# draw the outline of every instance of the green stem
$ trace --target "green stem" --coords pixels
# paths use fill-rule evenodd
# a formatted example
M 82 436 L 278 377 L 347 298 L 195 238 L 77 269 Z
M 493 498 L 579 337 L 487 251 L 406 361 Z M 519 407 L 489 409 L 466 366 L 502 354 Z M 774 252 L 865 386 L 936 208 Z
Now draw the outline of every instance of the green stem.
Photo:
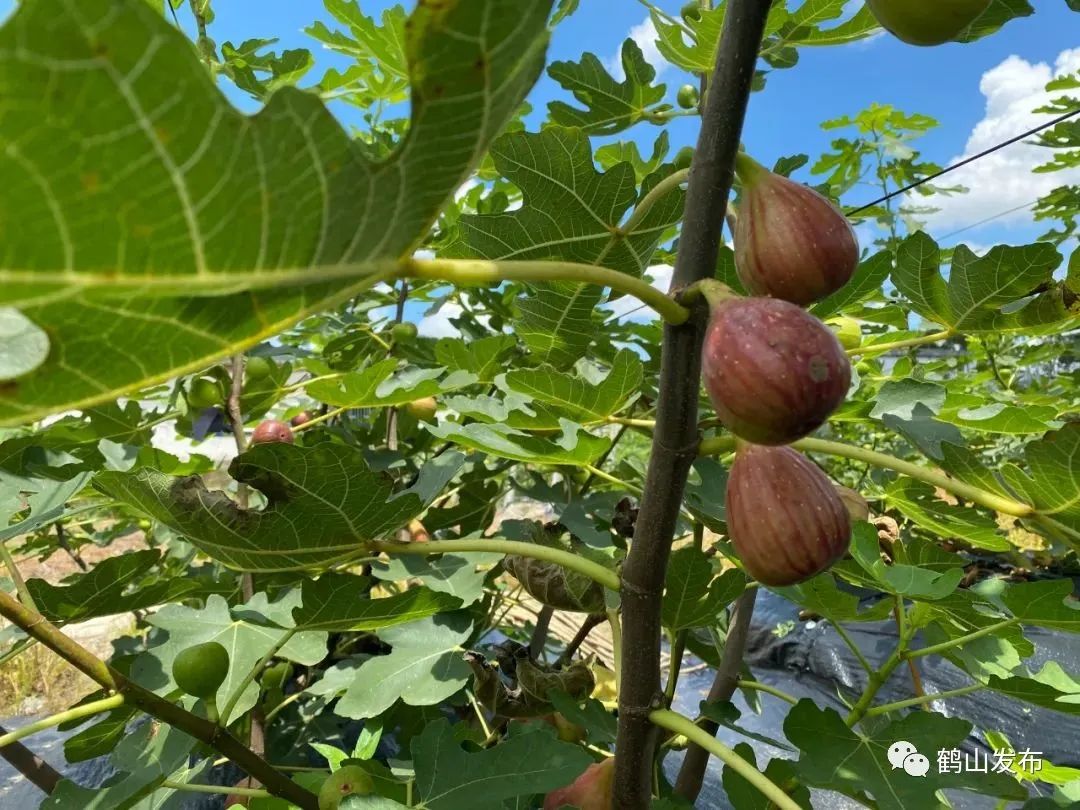
M 4 566 L 13 582 L 20 599 L 25 606 L 31 610 L 39 612 L 14 559 L 8 549 L 6 541 L 0 541 L 0 556 L 2 556 Z
M 892 342 L 859 347 L 847 350 L 847 354 L 853 356 L 863 356 L 882 353 L 894 350 L 924 345 L 938 342 L 953 337 L 954 333 L 951 329 L 903 340 Z
M 435 540 L 427 543 L 404 543 L 389 541 L 376 541 L 368 544 L 368 549 L 389 554 L 433 555 L 447 553 L 489 552 L 507 555 L 517 555 L 558 564 L 584 575 L 613 591 L 620 590 L 620 580 L 616 572 L 571 552 L 527 542 L 493 539 Z
M 780 810 L 801 810 L 800 805 L 791 798 L 787 793 L 734 751 L 696 725 L 691 719 L 669 710 L 655 710 L 649 714 L 650 721 L 656 725 L 682 735 L 692 742 L 697 744 L 722 761 L 751 784 Z
M 598 478 L 614 485 L 632 492 L 640 497 L 642 493 L 641 489 L 625 480 L 616 477 L 592 465 L 583 465 L 583 469 L 587 471 L 593 478 Z
M 670 707 L 674 699 L 678 681 L 680 676 L 682 661 L 687 638 L 688 630 L 680 629 L 670 638 L 670 652 L 668 678 L 665 688 L 665 706 Z
M 500 261 L 437 259 L 428 260 L 410 259 L 402 262 L 402 276 L 449 282 L 455 284 L 495 284 L 507 281 L 536 282 L 564 281 L 595 284 L 634 296 L 652 308 L 667 322 L 674 325 L 685 323 L 689 316 L 689 311 L 663 292 L 653 287 L 646 281 L 611 269 L 578 263 L 549 261 Z
M 946 475 L 886 454 L 851 445 L 814 438 L 805 438 L 790 445 L 802 451 L 822 453 L 864 462 L 879 467 L 892 470 L 948 491 L 960 497 L 1001 513 L 1019 517 L 1030 517 L 1036 513 L 1033 507 L 959 481 Z M 715 455 L 731 451 L 735 448 L 735 437 L 723 436 L 703 440 L 699 447 L 699 455 Z
M 233 795 L 241 797 L 262 798 L 273 798 L 272 794 L 264 789 L 183 783 L 174 782 L 166 780 L 162 783 L 161 787 L 174 790 L 206 794 Z
M 797 704 L 798 699 L 791 695 L 781 690 L 766 684 L 750 680 L 739 680 L 736 685 L 740 688 L 763 692 L 774 696 L 792 705 Z
M 292 703 L 305 697 L 307 693 L 303 691 L 298 691 L 286 697 L 278 704 L 266 714 L 264 721 L 268 727 L 270 722 L 285 708 Z
M 621 619 L 617 610 L 613 609 L 608 609 L 606 613 L 612 636 L 613 658 L 613 670 L 615 674 L 616 688 L 616 692 L 618 692 L 622 676 L 622 653 L 623 641 Z
M 659 182 L 642 198 L 624 225 L 617 229 L 618 233 L 624 236 L 632 235 L 654 205 L 667 194 L 686 182 L 689 176 L 689 169 L 683 169 L 675 172 Z
M 241 698 L 244 691 L 265 668 L 269 662 L 292 638 L 299 629 L 294 627 L 286 629 L 282 635 L 266 652 L 257 662 L 238 685 L 226 702 L 220 714 L 221 724 L 227 726 L 235 706 Z
M 354 406 L 343 406 L 331 410 L 300 425 L 292 429 L 294 433 L 306 430 L 313 426 L 327 421 L 352 408 Z
M 125 701 L 123 695 L 114 695 L 109 697 L 74 707 L 29 724 L 13 731 L 0 735 L 0 748 L 4 747 L 36 733 L 59 725 L 63 723 L 76 720 L 110 711 L 123 705 Z
M 906 651 L 904 657 L 910 659 L 935 654 L 961 646 L 988 635 L 992 634 L 1016 624 L 1021 620 L 1013 617 L 985 627 L 979 630 L 966 635 L 930 646 Z
M 869 710 L 875 696 L 897 667 L 902 661 L 902 651 L 906 641 L 901 638 L 901 644 L 879 670 L 871 672 L 865 689 L 860 698 L 844 721 L 849 727 L 853 726 L 861 720 Z
M 876 716 L 903 709 L 922 705 L 941 700 L 963 696 L 986 688 L 984 684 L 974 684 L 969 686 L 934 694 L 926 695 L 869 708 L 866 712 L 867 717 Z

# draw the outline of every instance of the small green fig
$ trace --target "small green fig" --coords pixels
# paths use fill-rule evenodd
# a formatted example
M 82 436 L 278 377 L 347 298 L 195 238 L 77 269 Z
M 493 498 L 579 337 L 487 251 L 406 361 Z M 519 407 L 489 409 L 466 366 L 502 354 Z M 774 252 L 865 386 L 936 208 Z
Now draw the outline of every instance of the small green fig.
M 339 806 L 344 798 L 351 795 L 366 795 L 375 791 L 374 781 L 369 773 L 358 765 L 345 765 L 334 772 L 325 780 L 318 794 L 318 802 L 319 810 L 338 810 Z
M 219 406 L 225 401 L 225 393 L 223 387 L 217 379 L 210 377 L 199 377 L 192 380 L 189 384 L 187 394 L 188 405 L 194 409 L 200 409 Z
M 851 522 L 848 510 L 831 481 L 816 465 L 792 448 L 743 445 L 738 450 L 728 478 L 726 497 L 726 513 L 730 539 L 747 572 L 760 583 L 771 586 L 787 586 L 800 583 L 826 570 L 846 554 L 850 544 Z
M 245 379 L 248 384 L 259 382 L 270 377 L 272 373 L 276 370 L 276 365 L 270 358 L 261 356 L 253 356 L 246 359 L 244 369 Z
M 857 320 L 844 316 L 827 319 L 826 323 L 837 337 L 841 345 L 847 350 L 859 349 L 862 343 L 861 325 Z
M 407 322 L 394 324 L 391 330 L 391 337 L 395 343 L 408 344 L 414 342 L 418 335 L 418 330 L 415 324 Z
M 204 699 L 213 698 L 227 676 L 229 668 L 229 653 L 219 642 L 207 642 L 187 648 L 179 653 L 173 661 L 172 670 L 173 679 L 181 690 L 190 695 Z
M 684 4 L 681 10 L 681 16 L 686 21 L 696 21 L 701 19 L 701 6 L 698 0 L 690 0 Z
M 714 306 L 703 349 L 702 370 L 706 388 L 719 418 L 735 435 L 754 444 L 773 445 L 788 444 L 818 429 L 845 399 L 851 382 L 851 363 L 836 337 L 825 325 L 804 310 L 786 301 L 768 298 L 729 298 Z
M 942 44 L 952 40 L 986 11 L 990 4 L 990 0 L 867 0 L 867 6 L 882 26 L 903 41 L 917 46 L 932 46 Z
M 690 169 L 694 155 L 694 149 L 691 147 L 682 147 L 676 154 L 673 160 L 674 167 L 678 170 Z
M 543 810 L 558 810 L 565 806 L 575 807 L 581 810 L 609 810 L 612 806 L 612 797 L 615 768 L 615 758 L 607 758 L 601 762 L 592 764 L 571 784 L 547 794 L 544 801 Z
M 291 427 L 283 422 L 276 420 L 264 420 L 255 429 L 251 438 L 251 444 L 270 443 L 284 443 L 293 444 L 295 440 Z
M 855 233 L 847 219 L 831 202 L 814 190 L 767 169 L 741 152 L 736 160 L 736 170 L 742 183 L 743 196 L 734 231 L 737 273 L 745 288 L 754 295 L 774 297 L 803 306 L 819 301 L 846 285 L 858 266 L 859 248 Z
M 698 106 L 700 99 L 700 94 L 698 88 L 690 84 L 686 84 L 681 86 L 677 93 L 677 102 L 680 107 L 684 109 L 693 109 Z
M 437 402 L 434 397 L 426 397 L 407 403 L 404 410 L 419 421 L 428 422 L 433 422 L 437 409 Z

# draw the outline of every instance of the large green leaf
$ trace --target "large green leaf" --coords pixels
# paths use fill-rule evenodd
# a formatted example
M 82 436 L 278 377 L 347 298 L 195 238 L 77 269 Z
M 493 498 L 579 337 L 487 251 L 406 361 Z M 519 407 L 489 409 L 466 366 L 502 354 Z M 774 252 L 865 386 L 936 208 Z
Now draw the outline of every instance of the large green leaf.
M 302 605 L 293 611 L 293 619 L 298 627 L 310 630 L 343 631 L 369 631 L 404 624 L 460 607 L 461 601 L 450 594 L 440 593 L 421 587 L 412 587 L 405 591 L 388 597 L 375 599 L 369 596 L 366 577 L 328 572 L 317 580 L 305 580 L 302 586 Z
M 1052 244 L 1043 242 L 1021 247 L 997 246 L 980 258 L 963 245 L 955 248 L 947 282 L 940 273 L 941 257 L 937 244 L 925 233 L 919 232 L 908 237 L 899 247 L 892 279 L 897 288 L 909 301 L 913 310 L 928 320 L 965 333 L 1060 329 L 1076 321 L 1080 314 L 1062 282 L 1054 281 L 1053 274 L 1063 259 Z
M 460 371 L 444 375 L 442 368 L 424 368 L 412 367 L 397 373 L 399 361 L 392 357 L 374 363 L 363 370 L 349 373 L 333 379 L 320 380 L 305 387 L 309 395 L 330 405 L 354 408 L 382 407 L 407 403 L 425 397 L 429 397 L 472 384 L 477 381 L 476 377 L 468 372 Z
M 1080 423 L 1074 422 L 1027 445 L 1025 449 L 1026 471 L 1013 464 L 1005 465 L 1002 470 L 1005 480 L 1029 503 L 1036 507 L 1041 513 L 1080 531 Z
M 0 200 L 0 236 L 6 257 L 0 275 L 0 301 L 16 306 L 48 334 L 51 346 L 46 362 L 0 392 L 0 424 L 26 422 L 51 412 L 98 403 L 193 369 L 278 333 L 304 316 L 348 299 L 392 272 L 396 260 L 412 253 L 451 194 L 460 186 L 529 90 L 543 65 L 550 0 L 522 5 L 515 0 L 462 0 L 420 5 L 405 28 L 413 100 L 410 131 L 387 161 L 373 164 L 313 95 L 285 87 L 255 117 L 244 117 L 219 93 L 185 36 L 140 0 L 30 0 L 0 31 L 0 137 L 5 143 L 0 170 L 6 181 Z
M 745 589 L 746 577 L 742 572 L 732 568 L 715 578 L 712 563 L 704 552 L 692 546 L 673 551 L 666 574 L 662 613 L 663 626 L 673 631 L 696 627 L 715 627 L 721 612 Z
M 393 556 L 387 561 L 377 561 L 372 564 L 372 575 L 379 579 L 391 582 L 403 581 L 416 579 L 432 590 L 452 596 L 466 606 L 482 599 L 484 583 L 491 568 L 503 558 L 502 553 L 484 552 L 432 555 L 407 555 Z
M 446 422 L 428 427 L 429 431 L 440 438 L 468 448 L 505 458 L 534 463 L 583 465 L 593 463 L 610 445 L 610 439 L 595 436 L 581 430 L 579 425 L 561 419 L 562 435 L 555 439 L 529 434 L 503 424 L 484 424 L 478 423 L 462 424 Z
M 427 727 L 411 744 L 415 764 L 417 793 L 424 806 L 436 810 L 486 810 L 504 807 L 503 801 L 519 796 L 545 793 L 570 783 L 593 761 L 583 748 L 557 740 L 551 730 L 535 726 L 526 726 L 497 746 L 472 753 L 464 751 L 448 721 L 442 718 Z
M 581 110 L 561 101 L 549 102 L 549 110 L 552 120 L 559 125 L 580 128 L 590 135 L 613 135 L 648 117 L 648 112 L 663 99 L 667 88 L 664 84 L 653 85 L 657 72 L 645 59 L 641 49 L 633 39 L 626 39 L 622 45 L 621 60 L 625 77 L 622 82 L 616 81 L 593 53 L 585 53 L 579 63 L 558 61 L 549 64 L 548 74 L 563 87 L 573 93 L 576 100 L 587 109 Z
M 309 447 L 281 444 L 259 444 L 232 461 L 230 475 L 266 495 L 268 504 L 263 510 L 241 509 L 225 493 L 208 490 L 199 476 L 173 477 L 150 470 L 100 473 L 94 483 L 98 489 L 137 508 L 185 535 L 199 549 L 228 566 L 253 571 L 275 571 L 322 567 L 363 552 L 365 542 L 385 536 L 421 513 L 457 470 L 463 460 L 460 454 L 446 454 L 425 467 L 415 487 L 394 494 L 391 480 L 370 470 L 360 448 L 327 443 Z

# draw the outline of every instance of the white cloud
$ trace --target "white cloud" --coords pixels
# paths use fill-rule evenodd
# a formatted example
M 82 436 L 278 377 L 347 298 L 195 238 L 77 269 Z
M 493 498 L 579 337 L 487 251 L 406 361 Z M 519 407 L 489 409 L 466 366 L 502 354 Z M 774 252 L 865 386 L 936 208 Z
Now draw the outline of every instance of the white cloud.
M 445 301 L 435 311 L 429 310 L 417 325 L 419 334 L 426 337 L 436 338 L 447 337 L 460 337 L 461 333 L 450 321 L 461 316 L 464 311 L 463 307 L 455 301 Z M 485 314 L 477 317 L 478 322 L 485 326 L 489 326 L 490 320 Z
M 656 71 L 658 76 L 667 69 L 669 65 L 661 55 L 656 45 L 658 34 L 651 17 L 647 17 L 640 23 L 632 27 L 627 36 L 635 41 L 642 51 L 645 59 Z M 606 66 L 609 71 L 617 80 L 621 81 L 625 79 L 625 73 L 622 66 L 621 57 L 622 41 L 614 55 L 606 61 Z
M 949 198 L 936 197 L 924 202 L 942 209 L 926 219 L 932 232 L 965 229 L 993 216 L 993 227 L 1023 225 L 1032 222 L 1032 213 L 1026 206 L 1058 186 L 1080 182 L 1080 169 L 1044 174 L 1033 174 L 1031 169 L 1052 159 L 1053 151 L 1021 141 L 983 158 L 942 178 L 942 185 L 959 184 L 970 188 L 968 193 Z M 986 116 L 974 127 L 962 154 L 950 160 L 948 165 L 976 154 L 1047 121 L 1048 115 L 1033 112 L 1054 97 L 1045 91 L 1045 86 L 1054 76 L 1080 70 L 1080 48 L 1062 51 L 1052 66 L 1044 62 L 1032 63 L 1013 55 L 983 74 L 979 89 L 986 98 Z M 915 197 L 912 201 L 918 205 L 921 198 Z

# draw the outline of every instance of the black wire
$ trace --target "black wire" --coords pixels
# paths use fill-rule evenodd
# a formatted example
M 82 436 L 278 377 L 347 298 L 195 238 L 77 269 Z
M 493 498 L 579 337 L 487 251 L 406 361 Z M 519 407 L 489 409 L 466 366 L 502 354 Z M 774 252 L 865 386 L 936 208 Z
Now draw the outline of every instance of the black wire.
M 989 155 L 1005 147 L 1059 124 L 1080 113 L 1079 107 L 1050 121 L 1016 136 L 926 177 L 920 179 L 867 204 L 860 207 L 846 212 L 848 216 L 859 213 L 911 190 Z

